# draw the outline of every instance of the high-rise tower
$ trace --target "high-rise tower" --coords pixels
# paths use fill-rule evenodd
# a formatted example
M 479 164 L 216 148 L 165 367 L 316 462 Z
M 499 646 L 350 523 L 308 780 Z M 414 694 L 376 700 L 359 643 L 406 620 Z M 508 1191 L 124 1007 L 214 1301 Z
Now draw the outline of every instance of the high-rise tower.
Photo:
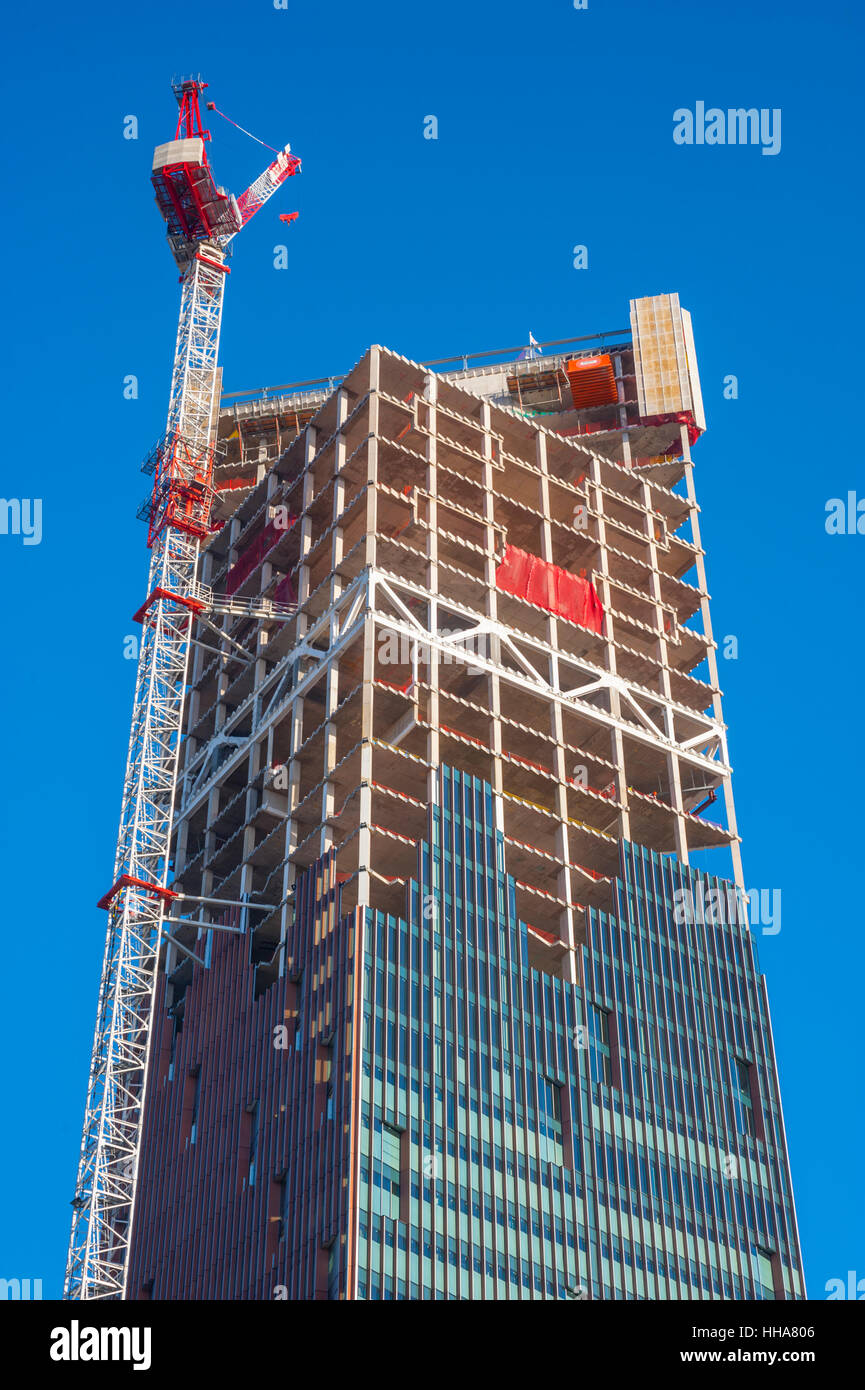
M 158 988 L 130 1269 L 130 1298 L 803 1298 L 804 1290 L 768 1007 L 748 924 L 690 450 L 704 424 L 690 319 L 674 295 L 632 301 L 630 330 L 528 352 L 515 362 L 431 369 L 374 346 L 339 384 L 222 404 L 216 531 L 203 551 L 202 585 L 217 598 L 222 639 L 196 647 L 190 675 L 174 861 L 175 884 L 198 906 L 175 920 Z

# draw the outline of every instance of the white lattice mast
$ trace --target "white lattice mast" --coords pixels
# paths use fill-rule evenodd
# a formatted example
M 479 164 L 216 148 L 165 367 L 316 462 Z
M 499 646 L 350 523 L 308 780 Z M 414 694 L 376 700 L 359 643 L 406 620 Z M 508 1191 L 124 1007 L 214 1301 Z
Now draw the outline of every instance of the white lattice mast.
M 143 623 L 112 889 L 99 902 L 109 912 L 64 1292 L 70 1299 L 125 1298 L 155 987 L 167 903 L 174 897 L 169 885 L 169 860 L 192 623 L 202 608 L 197 582 L 199 548 L 210 527 L 218 351 L 226 270 L 224 259 L 230 239 L 300 164 L 286 149 L 238 202 L 215 185 L 205 154 L 198 99 L 204 83 L 191 79 L 174 87 L 181 108 L 176 139 L 155 151 L 153 180 L 174 256 L 184 275 L 166 433 L 153 452 L 154 486 L 149 511 L 149 542 L 152 552 L 147 597 L 137 616 Z

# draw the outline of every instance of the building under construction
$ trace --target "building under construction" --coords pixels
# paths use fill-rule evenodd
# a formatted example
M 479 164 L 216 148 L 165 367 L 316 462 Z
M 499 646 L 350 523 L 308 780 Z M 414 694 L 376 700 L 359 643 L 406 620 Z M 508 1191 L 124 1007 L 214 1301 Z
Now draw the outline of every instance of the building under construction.
M 766 994 L 748 919 L 690 450 L 705 427 L 690 319 L 674 294 L 632 300 L 628 330 L 508 354 L 424 366 L 376 345 L 342 378 L 221 400 L 212 526 L 201 544 L 197 594 L 210 613 L 188 663 L 162 968 L 156 988 L 126 1296 L 137 1299 L 410 1298 L 802 1299 L 802 1269 Z

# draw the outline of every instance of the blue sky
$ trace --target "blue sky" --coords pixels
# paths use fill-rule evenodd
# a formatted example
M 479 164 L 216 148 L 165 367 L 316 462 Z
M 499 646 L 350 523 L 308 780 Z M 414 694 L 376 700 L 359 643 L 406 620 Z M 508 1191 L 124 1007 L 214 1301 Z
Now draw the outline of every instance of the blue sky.
M 737 636 L 738 659 L 720 662 L 747 883 L 782 890 L 782 931 L 758 942 L 768 980 L 810 1297 L 851 1269 L 865 1278 L 865 1228 L 861 1200 L 861 835 L 861 588 L 865 537 L 826 535 L 826 500 L 865 488 L 858 431 L 862 380 L 861 11 L 855 4 L 733 0 L 722 6 L 624 0 L 471 3 L 274 6 L 270 0 L 70 6 L 50 1 L 8 13 L 5 85 L 5 406 L 4 496 L 43 499 L 42 543 L 0 534 L 4 618 L 3 771 L 2 1097 L 0 1277 L 43 1278 L 46 1297 L 61 1288 L 105 921 L 93 904 L 110 882 L 134 673 L 122 650 L 146 580 L 145 530 L 134 514 L 149 485 L 138 464 L 163 428 L 178 307 L 178 282 L 148 181 L 152 146 L 174 136 L 173 74 L 201 71 L 218 106 L 274 146 L 291 140 L 305 171 L 240 237 L 227 293 L 222 354 L 227 391 L 342 373 L 375 341 L 418 360 L 625 327 L 629 297 L 677 290 L 693 316 L 709 429 L 694 451 L 716 637 Z M 781 109 L 782 150 L 673 143 L 673 111 L 695 105 Z M 268 161 L 264 150 L 215 117 L 211 155 L 220 180 L 238 194 Z M 291 268 L 274 270 L 273 245 L 287 242 Z M 138 117 L 139 140 L 123 140 L 124 116 Z M 123 377 L 138 377 L 139 399 L 123 400 Z M 588 270 L 573 269 L 574 245 L 588 246 Z M 723 399 L 725 375 L 737 375 L 739 399 Z M 423 139 L 423 118 L 437 115 L 438 140 Z M 286 230 L 276 214 L 298 208 L 302 216 Z

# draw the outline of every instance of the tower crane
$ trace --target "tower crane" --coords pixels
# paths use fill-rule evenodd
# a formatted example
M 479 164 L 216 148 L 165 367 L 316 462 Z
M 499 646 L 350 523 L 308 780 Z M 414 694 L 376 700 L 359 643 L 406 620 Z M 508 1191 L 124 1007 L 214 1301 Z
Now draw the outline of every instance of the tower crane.
M 155 993 L 162 941 L 172 940 L 166 912 L 179 895 L 170 887 L 170 852 L 189 652 L 194 623 L 220 607 L 198 583 L 199 547 L 211 530 L 219 337 L 229 249 L 235 235 L 301 165 L 288 144 L 238 199 L 216 184 L 205 147 L 211 136 L 202 126 L 200 96 L 207 84 L 194 77 L 172 84 L 180 108 L 175 138 L 155 149 L 151 178 L 173 256 L 181 273 L 182 290 L 166 430 L 145 467 L 155 475 L 148 511 L 151 556 L 146 600 L 137 613 L 142 629 L 112 888 L 99 900 L 108 918 L 64 1290 L 66 1299 L 125 1299 Z

